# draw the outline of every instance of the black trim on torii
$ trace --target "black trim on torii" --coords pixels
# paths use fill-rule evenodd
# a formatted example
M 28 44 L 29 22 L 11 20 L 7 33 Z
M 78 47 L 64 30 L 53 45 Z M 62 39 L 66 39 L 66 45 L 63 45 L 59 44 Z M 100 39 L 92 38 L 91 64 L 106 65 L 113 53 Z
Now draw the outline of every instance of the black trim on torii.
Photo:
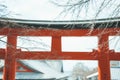
M 120 18 L 118 17 L 116 18 L 110 18 L 102 19 L 86 20 L 79 20 L 63 21 L 52 21 L 48 20 L 50 21 L 46 20 L 32 20 L 18 19 L 4 18 L 0 18 L 0 27 L 4 27 L 19 28 L 32 28 L 36 29 L 43 28 L 60 29 L 85 29 L 96 28 L 94 29 L 99 28 L 111 28 L 120 27 Z M 8 25 L 10 26 L 5 26 Z

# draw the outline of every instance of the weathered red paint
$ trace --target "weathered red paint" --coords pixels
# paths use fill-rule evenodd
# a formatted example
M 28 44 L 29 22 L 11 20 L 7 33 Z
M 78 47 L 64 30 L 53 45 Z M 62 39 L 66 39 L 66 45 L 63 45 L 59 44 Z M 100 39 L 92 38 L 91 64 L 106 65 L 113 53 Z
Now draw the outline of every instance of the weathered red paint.
M 5 59 L 5 49 L 0 49 L 0 59 Z
M 52 29 L 54 30 L 50 29 L 31 29 L 17 28 L 18 29 L 10 28 L 4 28 L 0 30 L 0 35 L 8 35 L 10 32 L 11 35 L 20 36 L 97 36 L 101 34 L 107 34 L 108 36 L 112 35 L 110 36 L 115 35 L 117 35 L 115 34 L 120 35 L 118 33 L 120 32 L 120 28 L 114 28 L 100 29 L 94 29 L 89 35 L 90 29 L 80 29 L 66 30 L 58 30 L 54 29 L 56 30 Z
M 62 53 L 61 46 L 61 36 L 52 36 L 52 45 L 51 54 L 58 54 L 58 55 L 61 54 L 62 54 L 61 51 Z M 55 55 L 53 55 L 53 56 L 54 56 Z M 56 56 L 57 56 L 57 55 L 56 55 Z
M 99 80 L 110 80 L 110 60 L 120 60 L 120 54 L 118 54 L 112 50 L 109 50 L 108 39 L 109 36 L 115 36 L 116 34 L 119 35 L 118 32 L 120 32 L 120 28 L 116 28 L 98 29 L 94 29 L 89 35 L 89 29 L 66 30 L 62 30 L 46 29 L 30 29 L 16 28 L 18 29 L 10 28 L 1 28 L 0 33 L 0 35 L 6 35 L 8 38 L 7 43 L 7 49 L 0 49 L 0 59 L 5 59 L 4 77 L 3 80 L 15 80 L 16 64 L 16 58 L 17 60 L 20 59 L 52 59 L 56 60 L 61 59 L 68 60 L 66 59 L 75 60 L 98 60 L 98 62 Z M 61 47 L 61 37 L 64 36 L 97 36 L 99 41 L 98 50 L 93 50 L 93 52 L 62 52 Z M 31 51 L 33 52 L 17 50 L 16 48 L 16 44 L 17 36 L 51 36 L 52 38 L 52 47 L 50 52 L 48 51 L 49 52 Z M 10 46 L 11 44 L 12 46 L 12 47 Z
M 26 68 L 28 67 L 24 65 L 19 62 L 16 62 L 16 72 L 33 72 L 33 70 Z M 22 68 L 23 68 L 23 70 L 19 69 Z
M 8 35 L 7 38 L 7 47 L 5 55 L 5 62 L 4 71 L 3 80 L 15 80 L 15 74 L 16 70 L 15 72 L 16 68 L 16 62 L 15 58 L 16 48 L 17 36 Z
M 99 43 L 98 44 L 99 52 L 98 50 L 99 54 L 98 65 L 99 79 L 100 80 L 111 80 L 110 73 L 110 64 L 109 51 L 109 36 L 106 34 L 102 34 L 98 36 L 99 42 L 98 40 Z

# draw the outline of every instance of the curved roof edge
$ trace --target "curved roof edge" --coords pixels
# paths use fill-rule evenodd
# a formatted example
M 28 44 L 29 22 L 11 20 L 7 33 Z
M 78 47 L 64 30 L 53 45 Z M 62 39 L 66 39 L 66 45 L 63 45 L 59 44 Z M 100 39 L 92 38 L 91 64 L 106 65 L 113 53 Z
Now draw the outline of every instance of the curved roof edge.
M 105 29 L 107 24 L 107 27 L 119 27 L 120 25 L 120 17 L 115 17 L 117 18 L 111 18 L 99 19 L 85 20 L 74 20 L 64 21 L 60 21 L 46 20 L 32 20 L 20 19 L 6 18 L 0 18 L 0 23 L 3 22 L 15 23 L 25 25 L 29 26 L 27 27 L 34 26 L 36 28 L 40 27 L 47 28 L 58 28 L 63 29 L 70 28 L 74 29 L 72 28 L 91 28 L 89 27 L 94 26 L 96 29 L 97 27 L 104 28 L 105 26 Z
M 94 23 L 99 23 L 112 22 L 120 21 L 120 17 L 115 17 L 117 18 L 110 18 L 98 19 L 84 20 L 67 20 L 63 21 L 59 20 L 61 21 L 47 20 L 32 20 L 22 19 L 8 18 L 0 18 L 0 21 L 12 22 L 19 23 L 23 23 L 24 25 L 24 23 L 28 24 L 26 23 L 31 24 L 60 24 L 58 25 L 63 24 L 81 24 Z

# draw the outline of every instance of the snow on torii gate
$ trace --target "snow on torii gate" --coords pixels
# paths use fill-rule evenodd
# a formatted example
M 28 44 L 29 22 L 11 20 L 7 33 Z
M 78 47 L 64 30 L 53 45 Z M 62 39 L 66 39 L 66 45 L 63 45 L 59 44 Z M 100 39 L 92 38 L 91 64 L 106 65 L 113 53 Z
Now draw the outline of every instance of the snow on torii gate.
M 96 28 L 94 29 L 93 29 L 89 35 L 88 34 L 90 31 L 91 30 L 87 28 L 85 29 L 76 29 L 78 28 L 82 28 L 79 26 L 83 25 L 86 26 L 92 23 L 89 23 L 90 21 L 87 21 L 88 23 L 84 22 L 68 22 L 68 24 L 62 24 L 63 22 L 59 22 L 60 24 L 59 24 L 56 22 L 51 22 L 51 24 L 47 26 L 57 28 L 59 28 L 61 27 L 63 29 L 56 29 L 38 28 L 33 28 L 29 26 L 32 25 L 31 22 L 24 23 L 25 21 L 22 22 L 22 19 L 20 22 L 16 20 L 9 20 L 11 21 L 28 25 L 27 28 L 22 28 L 22 27 L 18 25 L 14 25 L 14 27 L 11 23 L 7 22 L 3 22 L 5 21 L 3 19 L 0 23 L 0 35 L 6 35 L 7 37 L 7 48 L 5 49 L 0 49 L 0 59 L 4 59 L 5 61 L 5 65 L 3 73 L 3 80 L 15 80 L 16 66 L 16 59 L 38 59 L 36 60 L 45 59 L 52 59 L 56 60 L 60 59 L 65 60 L 98 60 L 98 64 L 99 80 L 111 80 L 110 75 L 110 60 L 120 60 L 120 53 L 113 52 L 115 51 L 113 50 L 109 50 L 109 36 L 115 36 L 115 35 L 119 36 L 120 34 L 119 22 L 120 20 L 115 21 L 115 20 L 111 22 L 103 20 L 101 21 L 96 21 L 94 27 Z M 93 50 L 93 52 L 62 52 L 61 49 L 61 37 L 63 36 L 97 36 L 98 38 L 98 50 Z M 32 52 L 27 51 L 23 51 L 16 49 L 17 37 L 18 36 L 51 36 L 52 38 L 52 44 L 51 51 L 49 52 L 32 51 Z M 74 23 L 74 29 L 64 29 L 63 25 L 64 26 L 66 25 L 70 26 Z M 36 26 L 46 26 L 46 24 L 42 22 L 42 24 L 33 25 Z M 97 27 L 101 25 L 101 28 L 97 28 Z M 109 28 L 105 28 L 106 24 Z M 114 28 L 115 26 L 117 24 L 117 28 Z M 8 25 L 5 24 L 9 24 L 9 28 Z M 55 23 L 57 24 L 54 24 Z

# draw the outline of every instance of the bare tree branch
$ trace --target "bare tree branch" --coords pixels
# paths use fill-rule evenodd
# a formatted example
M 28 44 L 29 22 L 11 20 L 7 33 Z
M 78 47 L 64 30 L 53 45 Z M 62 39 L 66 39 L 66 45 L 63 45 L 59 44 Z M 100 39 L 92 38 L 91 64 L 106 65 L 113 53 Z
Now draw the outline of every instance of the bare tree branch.
M 62 7 L 63 9 L 63 10 L 60 14 L 66 15 L 71 14 L 71 16 L 75 18 L 76 19 L 80 19 L 83 15 L 80 14 L 83 12 L 84 12 L 84 14 L 88 15 L 88 13 L 91 17 L 90 13 L 92 12 L 93 14 L 92 18 L 93 16 L 94 19 L 105 16 L 106 15 L 108 17 L 116 17 L 120 16 L 120 5 L 119 0 L 99 0 L 101 1 L 95 0 L 66 0 L 68 1 L 62 0 L 61 2 L 58 0 L 50 0 L 52 4 L 57 5 L 55 6 Z M 108 13 L 108 15 L 103 13 L 106 13 L 104 12 Z

